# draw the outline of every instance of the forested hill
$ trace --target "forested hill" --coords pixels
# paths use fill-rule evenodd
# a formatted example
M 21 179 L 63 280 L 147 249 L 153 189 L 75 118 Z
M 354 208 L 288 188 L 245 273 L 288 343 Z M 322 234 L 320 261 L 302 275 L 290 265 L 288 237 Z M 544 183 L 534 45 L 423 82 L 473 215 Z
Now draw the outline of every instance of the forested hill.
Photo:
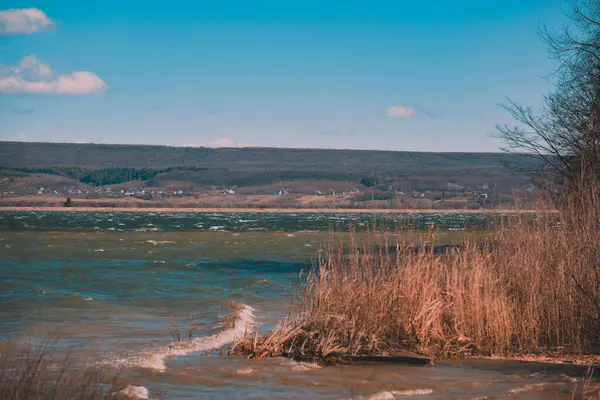
M 137 168 L 161 168 L 185 166 L 190 167 L 223 167 L 232 164 L 254 166 L 310 166 L 314 167 L 327 166 L 337 169 L 362 169 L 366 167 L 389 166 L 412 168 L 426 166 L 438 169 L 472 166 L 483 167 L 498 167 L 504 161 L 526 165 L 531 163 L 530 158 L 500 153 L 445 153 L 349 150 L 308 149 L 260 148 L 204 148 L 132 145 L 14 142 L 0 142 L 0 165 L 28 167 L 37 166 L 76 166 L 92 168 L 126 167 Z
M 425 188 L 445 185 L 449 182 L 471 186 L 486 184 L 507 188 L 525 183 L 528 179 L 514 174 L 503 165 L 507 163 L 523 166 L 532 165 L 532 161 L 529 157 L 499 153 L 439 153 L 347 150 L 259 148 L 197 148 L 133 145 L 80 144 L 10 142 L 0 142 L 0 167 L 11 168 L 74 167 L 83 168 L 86 175 L 90 171 L 120 168 L 151 169 L 151 176 L 170 169 L 170 179 L 191 180 L 206 184 L 241 185 L 266 184 L 271 182 L 304 179 L 321 179 L 358 182 L 365 176 L 377 176 L 380 182 L 403 183 Z

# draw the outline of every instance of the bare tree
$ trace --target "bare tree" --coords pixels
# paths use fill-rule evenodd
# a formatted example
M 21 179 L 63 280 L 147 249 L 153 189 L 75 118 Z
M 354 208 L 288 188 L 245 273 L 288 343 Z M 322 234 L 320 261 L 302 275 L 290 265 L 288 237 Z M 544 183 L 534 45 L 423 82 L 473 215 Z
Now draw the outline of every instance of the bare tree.
M 535 172 L 550 172 L 554 177 L 572 179 L 582 174 L 600 176 L 600 0 L 574 0 L 570 5 L 570 10 L 567 14 L 573 24 L 559 32 L 543 28 L 540 33 L 542 40 L 548 44 L 551 58 L 556 62 L 557 68 L 553 76 L 555 87 L 552 93 L 545 97 L 544 106 L 536 112 L 511 100 L 503 107 L 518 121 L 518 126 L 498 125 L 496 131 L 496 136 L 502 139 L 506 145 L 504 151 L 524 153 L 542 161 L 543 168 Z

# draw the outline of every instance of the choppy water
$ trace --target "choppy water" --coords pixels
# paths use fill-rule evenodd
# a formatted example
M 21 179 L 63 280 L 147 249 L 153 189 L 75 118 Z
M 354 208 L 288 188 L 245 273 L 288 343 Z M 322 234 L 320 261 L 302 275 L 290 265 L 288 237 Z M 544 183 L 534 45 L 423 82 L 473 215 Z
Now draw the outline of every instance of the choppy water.
M 180 213 L 150 212 L 146 213 L 132 212 L 71 212 L 0 212 L 0 230 L 46 230 L 72 228 L 81 230 L 150 231 L 223 231 L 242 232 L 275 231 L 295 232 L 306 230 L 346 230 L 350 224 L 357 230 L 367 230 L 375 228 L 379 230 L 395 230 L 408 227 L 420 229 L 435 227 L 444 230 L 485 229 L 497 225 L 510 216 L 506 214 L 440 213 L 413 213 L 382 215 L 358 213 L 352 214 L 318 213 Z
M 280 359 L 250 361 L 240 358 L 206 354 L 206 350 L 223 345 L 244 329 L 247 322 L 254 320 L 266 330 L 287 312 L 287 296 L 298 286 L 298 273 L 311 266 L 311 259 L 328 238 L 331 227 L 342 231 L 350 223 L 355 226 L 368 226 L 373 221 L 358 215 L 198 214 L 78 213 L 0 213 L 0 334 L 2 338 L 60 336 L 61 351 L 74 353 L 92 362 L 121 367 L 128 383 L 148 388 L 151 398 L 167 399 L 226 398 L 371 398 L 386 399 L 407 397 L 472 399 L 479 398 L 571 398 L 574 380 L 582 377 L 585 371 L 579 368 L 496 361 L 446 362 L 432 368 L 386 365 L 322 367 Z M 439 229 L 453 229 L 440 235 L 450 241 L 460 238 L 460 230 L 474 221 L 485 221 L 486 216 L 460 216 L 429 214 L 410 216 L 419 227 L 434 222 Z M 178 346 L 171 343 L 170 326 L 177 322 L 184 334 L 189 319 L 197 325 L 194 341 Z M 236 323 L 224 323 L 231 301 L 237 302 Z M 401 224 L 401 216 L 380 224 Z

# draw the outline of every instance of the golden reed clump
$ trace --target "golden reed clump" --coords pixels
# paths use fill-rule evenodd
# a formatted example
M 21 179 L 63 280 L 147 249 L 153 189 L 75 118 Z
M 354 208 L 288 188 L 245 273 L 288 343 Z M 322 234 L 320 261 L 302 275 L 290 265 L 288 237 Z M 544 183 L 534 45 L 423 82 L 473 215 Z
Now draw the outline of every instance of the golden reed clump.
M 368 241 L 359 242 L 354 234 L 349 240 L 326 247 L 315 267 L 307 276 L 302 291 L 294 301 L 289 315 L 264 339 L 254 333 L 235 345 L 232 351 L 259 357 L 283 354 L 306 359 L 326 359 L 330 356 L 382 355 L 408 350 L 437 357 L 459 357 L 481 355 L 514 356 L 529 354 L 560 356 L 600 355 L 600 185 L 594 183 L 574 192 L 557 213 L 539 212 L 532 221 L 531 216 L 513 217 L 512 221 L 495 230 L 483 240 L 466 239 L 460 246 L 447 248 L 440 254 L 435 251 L 435 234 L 425 251 L 417 251 L 404 232 L 380 240 L 374 233 Z

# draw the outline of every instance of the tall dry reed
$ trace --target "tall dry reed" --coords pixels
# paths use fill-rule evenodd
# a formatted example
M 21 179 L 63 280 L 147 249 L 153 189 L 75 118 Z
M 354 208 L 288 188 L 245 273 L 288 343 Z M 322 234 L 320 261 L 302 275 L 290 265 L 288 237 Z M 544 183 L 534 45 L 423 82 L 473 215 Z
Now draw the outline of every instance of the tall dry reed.
M 125 399 L 131 398 L 119 391 L 115 375 L 108 374 L 104 369 L 80 364 L 70 357 L 58 355 L 55 350 L 55 343 L 49 342 L 38 346 L 28 345 L 24 347 L 17 347 L 5 343 L 0 349 L 0 399 L 7 400 L 60 400 L 65 399 L 88 400 Z
M 248 346 L 238 346 L 259 357 L 283 353 L 302 358 L 326 358 L 330 355 L 390 354 L 408 349 L 441 357 L 480 355 L 511 355 L 532 354 L 557 355 L 600 354 L 600 184 L 589 184 L 577 192 L 562 206 L 558 215 L 541 212 L 534 219 L 523 217 L 500 228 L 482 243 L 467 239 L 461 246 L 447 249 L 442 255 L 433 252 L 436 240 L 433 231 L 427 251 L 416 251 L 402 232 L 393 239 L 378 239 L 375 234 L 370 241 L 360 243 L 351 235 L 350 240 L 327 247 L 306 280 L 306 284 L 290 315 L 264 340 L 254 338 Z

